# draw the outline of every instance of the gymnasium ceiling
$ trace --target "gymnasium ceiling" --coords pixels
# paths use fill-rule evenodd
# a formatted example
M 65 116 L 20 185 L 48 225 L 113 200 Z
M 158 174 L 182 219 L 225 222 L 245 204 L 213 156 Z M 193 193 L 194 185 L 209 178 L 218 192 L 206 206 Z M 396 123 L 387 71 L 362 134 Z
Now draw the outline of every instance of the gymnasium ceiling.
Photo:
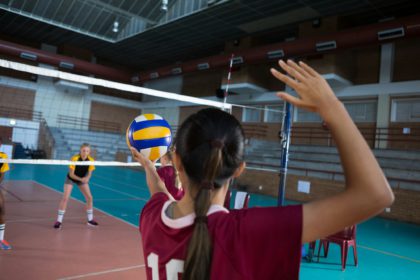
M 417 1 L 347 0 L 301 0 L 297 1 L 275 0 L 168 0 L 167 10 L 162 9 L 163 0 L 0 0 L 0 32 L 7 36 L 30 42 L 51 44 L 56 46 L 67 45 L 90 50 L 98 57 L 119 65 L 123 65 L 135 70 L 143 70 L 198 58 L 222 53 L 226 42 L 252 35 L 260 37 L 268 43 L 279 42 L 286 38 L 297 34 L 298 24 L 305 21 L 336 15 L 345 17 L 355 26 L 376 22 L 387 18 L 404 16 L 419 13 L 420 9 Z

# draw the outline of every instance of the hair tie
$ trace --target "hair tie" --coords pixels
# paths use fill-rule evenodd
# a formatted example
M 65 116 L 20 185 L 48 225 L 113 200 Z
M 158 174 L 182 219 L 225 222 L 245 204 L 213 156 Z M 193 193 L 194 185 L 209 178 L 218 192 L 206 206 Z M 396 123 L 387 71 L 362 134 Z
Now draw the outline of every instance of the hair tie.
M 212 182 L 207 181 L 203 181 L 200 185 L 202 189 L 213 190 L 214 188 L 214 183 Z
M 208 219 L 207 220 L 207 216 L 202 216 L 198 217 L 198 215 L 194 220 L 195 223 L 207 223 Z
M 224 144 L 222 140 L 218 139 L 215 139 L 211 141 L 211 146 L 214 148 L 223 148 L 224 146 Z

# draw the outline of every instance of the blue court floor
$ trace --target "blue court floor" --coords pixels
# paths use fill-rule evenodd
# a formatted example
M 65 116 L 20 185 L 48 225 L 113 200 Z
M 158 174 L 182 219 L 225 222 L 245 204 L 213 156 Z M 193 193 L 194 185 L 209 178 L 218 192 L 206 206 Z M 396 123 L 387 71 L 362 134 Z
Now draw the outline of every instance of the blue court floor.
M 331 243 L 328 258 L 320 258 L 320 262 L 310 262 L 302 261 L 300 279 L 420 279 L 420 226 L 406 223 L 397 222 L 379 218 L 375 218 L 358 225 L 357 239 L 359 264 L 357 268 L 353 264 L 353 254 L 351 249 L 349 252 L 346 270 L 341 272 L 339 247 Z M 144 173 L 138 170 L 115 167 L 97 167 L 93 174 L 90 184 L 95 207 L 109 214 L 134 225 L 138 226 L 139 214 L 149 197 L 148 191 L 146 186 Z M 14 164 L 6 176 L 6 180 L 33 180 L 49 188 L 62 192 L 63 185 L 68 168 L 66 166 L 32 165 Z M 273 197 L 251 194 L 250 207 L 259 206 L 275 206 L 277 202 Z M 83 201 L 83 197 L 78 189 L 74 187 L 72 195 L 73 198 Z M 56 213 L 51 213 L 53 224 Z

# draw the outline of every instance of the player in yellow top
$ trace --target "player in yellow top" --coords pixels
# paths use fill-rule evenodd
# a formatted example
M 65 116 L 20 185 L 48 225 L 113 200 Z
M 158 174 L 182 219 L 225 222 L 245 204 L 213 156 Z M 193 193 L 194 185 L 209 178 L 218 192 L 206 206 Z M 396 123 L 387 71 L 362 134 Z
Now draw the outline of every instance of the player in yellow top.
M 7 250 L 11 249 L 11 247 L 5 239 L 4 241 L 5 224 L 4 213 L 5 215 L 4 202 L 4 198 L 1 189 L 0 190 L 0 249 Z M 9 167 L 8 163 L 1 163 L 0 161 L 0 187 L 3 180 L 4 180 L 5 174 L 9 169 Z M 0 152 L 0 159 L 8 159 L 7 154 Z M 0 148 L 2 144 L 2 139 L 0 137 Z
M 98 224 L 93 218 L 93 199 L 90 191 L 89 184 L 88 184 L 92 174 L 92 171 L 96 168 L 92 165 L 70 165 L 69 170 L 64 185 L 64 191 L 62 200 L 60 202 L 57 220 L 54 225 L 54 228 L 58 229 L 61 228 L 63 218 L 71 192 L 72 192 L 73 184 L 77 185 L 84 196 L 86 201 L 87 220 L 87 224 L 93 226 L 98 226 Z M 80 153 L 72 157 L 70 161 L 95 161 L 90 155 L 90 145 L 86 143 L 83 143 L 80 148 Z

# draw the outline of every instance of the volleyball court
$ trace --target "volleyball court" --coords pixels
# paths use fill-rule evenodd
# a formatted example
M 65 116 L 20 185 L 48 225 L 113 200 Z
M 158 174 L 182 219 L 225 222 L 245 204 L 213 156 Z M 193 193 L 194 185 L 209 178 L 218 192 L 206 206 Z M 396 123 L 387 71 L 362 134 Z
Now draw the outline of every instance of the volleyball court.
M 229 95 L 229 89 L 224 90 L 225 98 L 196 98 L 178 94 L 179 88 L 160 88 L 150 84 L 145 88 L 4 60 L 0 60 L 0 67 L 17 75 L 31 75 L 37 83 L 7 78 L 3 88 L 11 92 L 10 102 L 1 119 L 11 128 L 4 136 L 2 148 L 8 155 L 10 168 L 1 187 L 6 199 L 6 225 L 5 238 L 13 249 L 2 252 L 0 271 L 10 279 L 116 279 L 145 279 L 145 264 L 141 247 L 141 237 L 138 231 L 139 215 L 149 197 L 144 174 L 138 163 L 133 162 L 126 140 L 126 129 L 135 117 L 141 114 L 157 114 L 169 123 L 174 138 L 178 127 L 190 115 L 205 107 L 216 107 L 234 114 L 241 121 L 250 121 L 258 114 L 271 121 L 265 126 L 257 122 L 244 126 L 249 160 L 247 174 L 232 184 L 226 207 L 239 208 L 255 205 L 277 205 L 276 199 L 264 195 L 270 194 L 277 195 L 282 145 L 280 138 L 283 116 L 284 104 L 276 98 L 270 107 L 240 102 L 234 105 L 235 97 Z M 93 200 L 93 215 L 99 226 L 91 226 L 87 224 L 85 196 L 75 184 L 59 228 L 54 228 L 54 224 L 60 217 L 59 204 L 63 197 L 63 188 L 70 166 L 94 166 L 89 186 Z M 92 162 L 71 162 L 71 158 L 79 153 L 82 143 L 89 143 Z M 272 142 L 258 141 L 258 135 L 274 130 Z

